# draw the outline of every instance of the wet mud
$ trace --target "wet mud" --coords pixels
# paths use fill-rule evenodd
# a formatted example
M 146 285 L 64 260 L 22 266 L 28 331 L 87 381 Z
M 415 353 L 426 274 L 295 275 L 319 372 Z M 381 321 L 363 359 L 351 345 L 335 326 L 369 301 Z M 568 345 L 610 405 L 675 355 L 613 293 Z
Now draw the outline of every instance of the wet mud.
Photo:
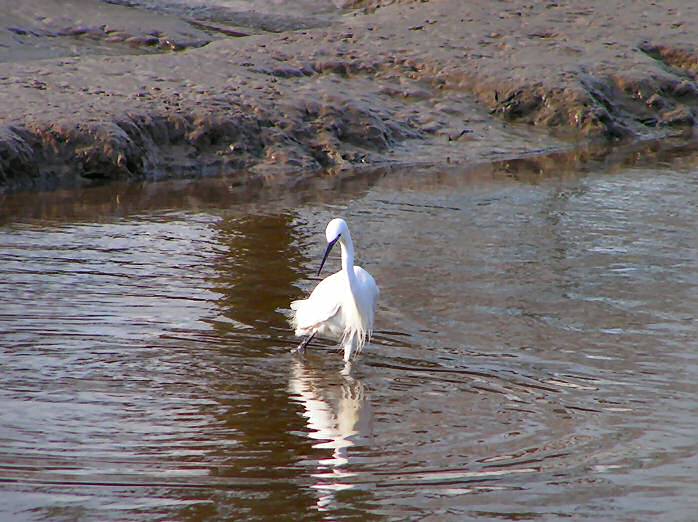
M 489 2 L 434 1 L 282 3 L 274 10 L 258 10 L 253 2 L 235 2 L 234 7 L 176 2 L 83 0 L 66 5 L 60 2 L 1 2 L 4 14 L 0 35 L 0 90 L 0 191 L 88 185 L 105 181 L 227 175 L 288 179 L 288 175 L 391 165 L 441 165 L 516 158 L 574 148 L 589 142 L 609 143 L 680 136 L 691 141 L 698 102 L 698 38 L 692 30 L 698 20 L 698 7 L 689 1 L 651 6 L 617 0 L 600 5 L 582 2 L 527 3 L 519 0 L 494 6 Z

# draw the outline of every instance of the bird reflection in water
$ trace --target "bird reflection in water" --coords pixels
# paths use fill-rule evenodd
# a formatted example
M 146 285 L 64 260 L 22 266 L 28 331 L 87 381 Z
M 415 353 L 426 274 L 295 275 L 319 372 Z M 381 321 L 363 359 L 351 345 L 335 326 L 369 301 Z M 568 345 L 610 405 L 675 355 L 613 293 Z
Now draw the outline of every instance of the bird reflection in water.
M 316 469 L 311 475 L 314 481 L 313 487 L 322 493 L 317 503 L 319 510 L 330 509 L 335 499 L 335 492 L 358 488 L 357 483 L 351 479 L 358 474 L 349 470 L 352 458 L 350 452 L 351 448 L 368 444 L 373 434 L 373 418 L 371 405 L 365 385 L 346 371 L 340 373 L 332 372 L 328 375 L 319 368 L 314 368 L 306 361 L 294 360 L 291 368 L 289 390 L 293 399 L 301 403 L 304 409 L 303 415 L 309 429 L 307 436 L 317 442 L 313 448 L 332 450 L 332 457 L 317 460 Z

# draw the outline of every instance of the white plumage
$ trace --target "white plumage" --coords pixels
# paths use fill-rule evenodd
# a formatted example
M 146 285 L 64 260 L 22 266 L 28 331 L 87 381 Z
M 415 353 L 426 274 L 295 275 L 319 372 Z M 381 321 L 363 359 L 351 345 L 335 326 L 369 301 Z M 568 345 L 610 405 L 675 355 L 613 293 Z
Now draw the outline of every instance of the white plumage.
M 315 335 L 339 340 L 344 352 L 344 360 L 348 361 L 360 352 L 372 333 L 379 290 L 372 276 L 364 269 L 354 265 L 354 248 L 348 227 L 344 219 L 336 218 L 329 222 L 326 229 L 327 248 L 320 266 L 319 274 L 334 244 L 339 243 L 341 248 L 342 269 L 320 282 L 307 299 L 294 301 L 290 305 L 293 312 L 291 322 L 294 328 L 296 336 L 308 336 L 296 350 L 302 353 L 306 346 Z

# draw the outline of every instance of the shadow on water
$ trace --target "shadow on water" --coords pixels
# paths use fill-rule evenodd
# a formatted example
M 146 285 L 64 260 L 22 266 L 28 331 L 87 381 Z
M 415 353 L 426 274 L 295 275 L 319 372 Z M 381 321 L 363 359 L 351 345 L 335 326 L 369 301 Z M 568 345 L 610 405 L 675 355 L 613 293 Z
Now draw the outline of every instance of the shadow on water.
M 294 285 L 301 276 L 298 267 L 304 264 L 303 256 L 297 247 L 292 227 L 293 215 L 288 213 L 227 217 L 214 224 L 215 240 L 220 252 L 212 260 L 215 274 L 207 278 L 208 288 L 219 296 L 214 300 L 221 313 L 209 321 L 217 344 L 214 350 L 215 361 L 207 360 L 206 365 L 211 372 L 206 392 L 216 404 L 209 413 L 215 419 L 216 431 L 233 443 L 213 446 L 206 459 L 217 463 L 208 469 L 214 492 L 219 485 L 229 485 L 218 501 L 186 508 L 187 518 L 199 521 L 211 516 L 236 518 L 247 512 L 249 518 L 264 519 L 277 513 L 306 511 L 316 504 L 312 493 L 295 486 L 298 454 L 304 451 L 303 440 L 290 434 L 294 425 L 302 426 L 301 418 L 288 405 L 287 379 L 288 331 L 286 318 L 282 311 L 287 305 L 289 297 L 300 292 Z M 248 486 L 238 490 L 241 478 Z
M 695 487 L 696 299 L 698 284 L 695 187 L 698 157 L 688 149 L 647 144 L 615 155 L 554 156 L 451 169 L 368 171 L 298 181 L 292 190 L 230 187 L 228 179 L 98 187 L 70 192 L 5 195 L 0 213 L 0 366 L 0 514 L 14 520 L 269 520 L 408 519 L 432 516 L 442 519 L 647 518 L 667 514 L 679 519 L 692 512 Z M 288 302 L 312 290 L 326 220 L 338 212 L 349 218 L 361 263 L 374 274 L 382 289 L 377 331 L 363 358 L 347 373 L 329 343 L 317 343 L 302 361 L 288 354 L 296 344 L 287 324 Z
M 300 271 L 306 261 L 294 235 L 293 222 L 296 218 L 290 213 L 280 213 L 226 218 L 216 225 L 219 243 L 226 252 L 214 260 L 217 277 L 211 281 L 211 288 L 222 295 L 217 305 L 224 311 L 223 315 L 232 322 L 214 322 L 216 329 L 222 337 L 227 332 L 238 333 L 240 329 L 255 330 L 260 329 L 278 331 L 285 336 L 288 330 L 286 316 L 280 312 L 286 309 L 290 298 L 302 296 L 295 284 L 304 274 Z

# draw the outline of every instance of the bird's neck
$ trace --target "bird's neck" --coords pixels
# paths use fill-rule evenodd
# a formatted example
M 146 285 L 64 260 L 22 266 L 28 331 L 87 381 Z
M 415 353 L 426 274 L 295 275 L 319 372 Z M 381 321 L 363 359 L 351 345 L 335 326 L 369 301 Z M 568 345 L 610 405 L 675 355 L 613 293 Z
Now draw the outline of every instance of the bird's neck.
M 351 300 L 356 308 L 356 302 L 358 287 L 358 281 L 354 269 L 354 253 L 353 244 L 350 236 L 344 239 L 340 244 L 341 247 L 342 271 L 347 280 L 348 286 L 350 290 Z M 358 309 L 356 309 L 357 315 L 358 313 Z
M 354 276 L 354 250 L 352 242 L 350 237 L 343 241 L 340 242 L 341 252 L 342 268 L 347 274 L 351 281 Z

